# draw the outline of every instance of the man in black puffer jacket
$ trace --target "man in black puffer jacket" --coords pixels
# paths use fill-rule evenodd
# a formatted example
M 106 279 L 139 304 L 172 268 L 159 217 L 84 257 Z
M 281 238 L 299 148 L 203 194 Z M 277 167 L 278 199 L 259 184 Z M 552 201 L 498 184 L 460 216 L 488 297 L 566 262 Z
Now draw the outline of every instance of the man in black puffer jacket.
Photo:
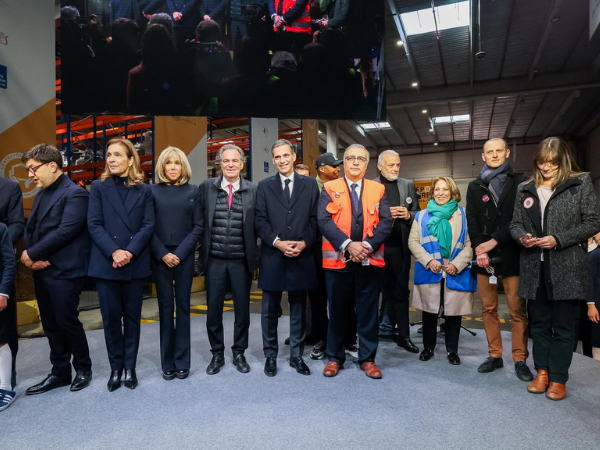
M 245 161 L 244 152 L 237 146 L 228 144 L 219 149 L 215 163 L 220 164 L 223 174 L 219 177 L 207 179 L 200 185 L 205 231 L 203 238 L 201 256 L 206 271 L 207 305 L 207 331 L 213 357 L 206 370 L 209 375 L 217 374 L 224 365 L 223 306 L 225 295 L 229 285 L 233 296 L 235 317 L 233 350 L 233 362 L 239 372 L 246 373 L 251 370 L 243 354 L 248 345 L 250 290 L 253 272 L 257 268 L 258 256 L 257 241 L 254 229 L 254 221 L 257 186 L 239 177 Z

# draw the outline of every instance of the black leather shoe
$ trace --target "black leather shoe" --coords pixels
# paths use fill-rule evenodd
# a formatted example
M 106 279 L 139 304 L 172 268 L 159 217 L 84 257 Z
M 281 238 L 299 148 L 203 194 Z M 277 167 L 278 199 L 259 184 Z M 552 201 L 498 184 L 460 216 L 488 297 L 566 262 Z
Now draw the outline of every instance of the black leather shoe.
M 135 369 L 125 369 L 125 378 L 123 384 L 125 387 L 132 390 L 136 388 L 138 384 L 138 380 L 137 378 Z
M 409 352 L 414 353 L 418 353 L 419 351 L 418 347 L 411 341 L 410 337 L 404 338 L 400 338 L 399 336 L 398 341 L 398 346 L 403 348 Z
M 488 356 L 484 362 L 478 367 L 478 373 L 489 373 L 499 368 L 503 368 L 503 359 L 494 357 Z
M 182 369 L 184 370 L 179 370 L 175 372 L 175 376 L 179 379 L 186 379 L 189 375 L 189 370 L 187 369 Z
M 221 353 L 215 353 L 212 358 L 211 361 L 207 367 L 206 372 L 207 374 L 212 375 L 219 373 L 220 369 L 224 366 L 225 362 L 224 359 L 224 355 Z
M 92 379 L 92 370 L 86 371 L 82 370 L 78 370 L 76 376 L 73 381 L 70 388 L 71 391 L 78 391 L 88 387 Z
M 71 380 L 67 378 L 63 378 L 50 374 L 41 382 L 31 387 L 26 390 L 26 395 L 34 395 L 44 393 L 56 388 L 67 386 L 71 385 Z
M 427 361 L 431 359 L 434 355 L 434 351 L 430 349 L 425 348 L 421 353 L 419 357 L 420 360 L 423 361 Z
M 276 358 L 274 357 L 268 357 L 265 364 L 264 371 L 265 374 L 270 377 L 274 377 L 276 375 L 277 371 L 277 367 Z
M 173 380 L 176 376 L 176 372 L 174 371 L 163 371 L 162 374 L 163 379 L 169 381 Z
M 519 361 L 515 363 L 515 372 L 518 378 L 522 381 L 526 381 L 528 382 L 533 380 L 533 376 L 525 361 Z
M 290 367 L 295 368 L 297 372 L 298 373 L 302 375 L 310 375 L 310 370 L 303 359 L 303 358 L 299 357 L 297 358 L 290 358 Z
M 461 362 L 459 357 L 457 353 L 453 352 L 449 352 L 447 357 L 451 365 L 460 365 Z
M 121 385 L 122 369 L 118 370 L 115 370 L 111 371 L 111 374 L 107 384 L 107 389 L 108 387 L 109 392 L 113 392 L 121 387 Z
M 243 373 L 247 373 L 250 371 L 250 367 L 245 358 L 244 354 L 242 353 L 238 353 L 233 355 L 233 363 L 236 367 L 239 372 Z

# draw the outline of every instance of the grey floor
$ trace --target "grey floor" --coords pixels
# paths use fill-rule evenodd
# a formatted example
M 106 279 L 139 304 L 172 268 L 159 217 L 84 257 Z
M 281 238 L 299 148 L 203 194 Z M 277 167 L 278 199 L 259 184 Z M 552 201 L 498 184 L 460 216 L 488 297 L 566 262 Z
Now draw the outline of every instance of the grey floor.
M 474 337 L 462 332 L 459 350 L 463 363 L 452 367 L 444 356 L 442 340 L 434 358 L 426 363 L 389 342 L 381 342 L 377 362 L 383 371 L 383 380 L 369 380 L 350 358 L 338 376 L 330 379 L 320 375 L 325 362 L 306 359 L 313 373 L 309 378 L 298 374 L 287 365 L 288 349 L 282 342 L 289 330 L 287 316 L 280 320 L 279 374 L 271 379 L 264 375 L 259 315 L 252 314 L 248 356 L 252 371 L 247 374 L 237 373 L 227 354 L 227 364 L 219 375 L 207 376 L 204 370 L 210 359 L 203 314 L 192 318 L 192 373 L 187 380 L 164 381 L 161 377 L 158 348 L 158 323 L 143 324 L 138 364 L 139 387 L 133 391 L 123 388 L 111 394 L 105 388 L 109 370 L 102 330 L 87 332 L 94 364 L 94 379 L 90 387 L 76 394 L 62 388 L 38 396 L 26 397 L 23 390 L 44 378 L 49 369 L 47 340 L 43 338 L 21 339 L 18 396 L 14 404 L 0 415 L 0 449 L 46 449 L 50 448 L 207 449 L 398 449 L 514 449 L 598 449 L 600 445 L 600 362 L 575 354 L 568 386 L 568 396 L 563 402 L 553 402 L 540 395 L 526 393 L 526 384 L 515 378 L 508 349 L 504 353 L 505 367 L 491 374 L 477 374 L 477 367 L 486 355 L 485 335 L 481 333 Z M 231 344 L 233 312 L 224 314 L 227 346 Z M 421 347 L 421 340 L 415 329 L 413 340 Z M 509 342 L 509 334 L 504 332 L 504 341 Z

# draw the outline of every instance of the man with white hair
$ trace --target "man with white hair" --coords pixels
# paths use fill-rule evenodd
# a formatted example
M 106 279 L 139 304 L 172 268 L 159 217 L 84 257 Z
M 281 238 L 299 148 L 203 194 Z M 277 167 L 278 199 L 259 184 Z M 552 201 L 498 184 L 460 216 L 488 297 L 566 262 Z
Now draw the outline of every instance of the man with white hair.
M 413 220 L 416 213 L 420 208 L 414 183 L 410 180 L 399 177 L 401 163 L 401 159 L 398 153 L 392 150 L 385 150 L 379 156 L 377 166 L 381 174 L 375 181 L 382 183 L 385 187 L 393 223 L 392 230 L 385 242 L 384 258 L 385 262 L 382 290 L 382 302 L 380 310 L 381 322 L 379 326 L 379 336 L 385 338 L 394 338 L 394 326 L 398 327 L 397 345 L 412 353 L 418 353 L 420 349 L 410 340 L 409 307 L 409 276 L 411 260 L 408 245 L 408 238 Z
M 359 340 L 358 363 L 368 377 L 378 379 L 382 377 L 381 370 L 374 364 L 378 345 L 378 330 L 377 311 L 384 265 L 383 244 L 391 231 L 392 220 L 384 186 L 379 183 L 364 178 L 369 162 L 369 153 L 361 144 L 351 144 L 344 153 L 344 177 L 324 183 L 318 207 L 318 225 L 323 237 L 323 267 L 326 271 L 326 281 L 330 313 L 327 339 L 326 354 L 329 359 L 323 373 L 327 377 L 337 376 L 345 361 L 344 340 L 347 323 L 347 304 L 354 297 L 356 302 L 357 328 Z

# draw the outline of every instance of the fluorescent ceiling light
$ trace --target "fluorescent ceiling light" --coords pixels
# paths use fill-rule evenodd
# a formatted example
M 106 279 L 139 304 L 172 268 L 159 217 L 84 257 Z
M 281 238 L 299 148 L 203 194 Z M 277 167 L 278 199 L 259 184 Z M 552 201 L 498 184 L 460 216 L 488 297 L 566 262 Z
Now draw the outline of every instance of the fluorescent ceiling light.
M 360 124 L 360 128 L 361 127 L 366 131 L 371 131 L 376 129 L 380 130 L 385 129 L 390 129 L 391 125 L 387 122 L 380 122 L 378 123 L 368 123 Z
M 466 122 L 470 121 L 470 117 L 469 113 L 464 115 L 445 116 L 439 117 L 434 117 L 433 120 L 436 125 L 445 124 L 447 124 L 459 122 Z
M 432 12 L 432 8 L 428 8 L 408 13 L 401 14 L 401 18 L 407 35 L 413 35 L 436 31 L 436 20 L 438 30 L 444 30 L 458 27 L 469 26 L 470 22 L 470 14 L 469 1 L 462 1 L 435 8 L 435 20 Z

